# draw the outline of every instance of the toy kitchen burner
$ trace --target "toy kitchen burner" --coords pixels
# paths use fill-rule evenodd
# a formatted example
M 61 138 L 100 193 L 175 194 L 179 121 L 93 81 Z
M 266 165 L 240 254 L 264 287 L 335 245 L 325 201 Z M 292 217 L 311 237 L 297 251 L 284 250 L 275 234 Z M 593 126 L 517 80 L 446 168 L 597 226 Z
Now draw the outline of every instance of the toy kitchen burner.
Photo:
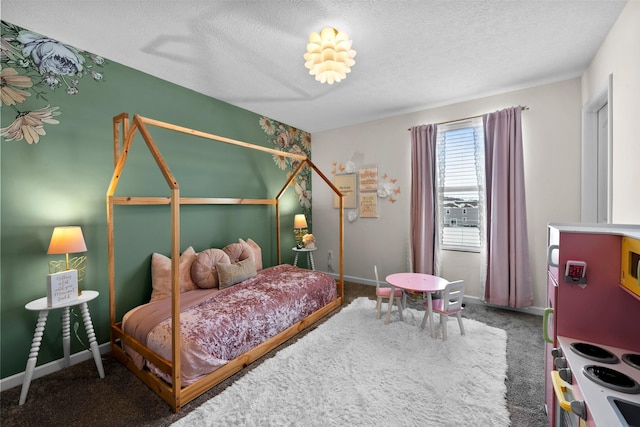
M 627 353 L 622 355 L 622 361 L 633 367 L 639 370 L 640 370 L 640 354 L 632 353 Z
M 567 383 L 570 390 L 570 406 L 573 414 L 558 409 L 560 419 L 557 424 L 572 426 L 584 425 L 607 426 L 640 426 L 640 367 L 638 363 L 640 354 L 624 349 L 581 341 L 566 337 L 557 337 L 560 347 L 555 350 L 555 363 L 560 378 Z M 584 420 L 591 421 L 587 424 Z
M 602 347 L 587 343 L 581 342 L 575 342 L 570 345 L 570 349 L 574 352 L 581 356 L 594 361 L 602 363 L 614 364 L 619 362 L 619 358 L 612 353 Z

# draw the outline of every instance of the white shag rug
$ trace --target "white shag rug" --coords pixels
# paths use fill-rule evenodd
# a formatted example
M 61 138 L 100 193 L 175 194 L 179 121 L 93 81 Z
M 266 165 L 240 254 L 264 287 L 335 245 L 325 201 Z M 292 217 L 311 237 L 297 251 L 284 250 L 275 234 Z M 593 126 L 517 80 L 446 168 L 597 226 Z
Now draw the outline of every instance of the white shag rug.
M 509 426 L 509 415 L 506 405 L 506 331 L 463 317 L 466 335 L 461 337 L 456 317 L 448 319 L 448 341 L 430 339 L 428 326 L 423 330 L 419 328 L 424 312 L 411 309 L 404 310 L 404 321 L 400 321 L 394 308 L 391 322 L 386 326 L 383 319 L 376 319 L 375 302 L 366 298 L 358 298 L 297 342 L 285 348 L 242 377 L 229 387 L 178 421 L 173 426 L 387 426 Z

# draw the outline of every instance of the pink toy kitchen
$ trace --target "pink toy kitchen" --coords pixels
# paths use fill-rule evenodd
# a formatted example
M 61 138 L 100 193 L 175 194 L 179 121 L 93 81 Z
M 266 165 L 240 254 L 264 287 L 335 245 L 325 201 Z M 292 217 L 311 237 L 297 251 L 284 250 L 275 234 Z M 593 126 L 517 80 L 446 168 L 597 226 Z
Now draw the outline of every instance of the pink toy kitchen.
M 548 301 L 543 323 L 543 333 L 546 341 L 545 364 L 545 401 L 550 427 L 576 426 L 621 427 L 640 426 L 640 261 L 640 225 L 588 224 L 557 224 L 548 225 L 547 297 Z

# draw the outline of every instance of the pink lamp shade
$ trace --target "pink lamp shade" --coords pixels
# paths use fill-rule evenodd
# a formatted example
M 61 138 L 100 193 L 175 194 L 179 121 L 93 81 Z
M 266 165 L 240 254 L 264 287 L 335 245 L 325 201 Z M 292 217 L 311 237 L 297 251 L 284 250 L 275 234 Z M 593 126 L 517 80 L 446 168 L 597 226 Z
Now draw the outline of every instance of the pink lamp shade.
M 294 218 L 294 228 L 297 229 L 307 228 L 307 224 L 305 215 L 303 214 L 296 214 Z
M 66 254 L 71 253 L 86 252 L 87 248 L 84 239 L 81 227 L 77 226 L 65 226 L 63 227 L 55 227 L 51 239 L 47 254 Z

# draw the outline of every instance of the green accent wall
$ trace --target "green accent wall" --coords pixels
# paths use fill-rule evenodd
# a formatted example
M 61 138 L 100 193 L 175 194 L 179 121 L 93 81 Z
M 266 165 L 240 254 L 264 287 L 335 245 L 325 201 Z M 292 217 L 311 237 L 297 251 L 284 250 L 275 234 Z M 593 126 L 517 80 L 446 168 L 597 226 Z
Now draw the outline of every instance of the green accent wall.
M 78 92 L 71 95 L 66 90 L 74 85 L 71 75 L 55 90 L 41 84 L 28 89 L 33 94 L 14 106 L 2 104 L 1 125 L 4 130 L 15 121 L 18 112 L 33 111 L 47 106 L 58 107 L 57 124 L 44 124 L 45 135 L 40 135 L 38 143 L 29 144 L 25 139 L 9 141 L 5 134 L 0 142 L 1 177 L 0 221 L 1 231 L 0 272 L 0 377 L 5 378 L 25 370 L 38 313 L 25 311 L 24 304 L 45 295 L 49 261 L 65 257 L 46 254 L 53 227 L 64 225 L 80 225 L 88 247 L 86 277 L 80 287 L 100 291 L 100 297 L 88 304 L 99 344 L 109 341 L 109 317 L 106 212 L 106 193 L 114 165 L 112 118 L 123 112 L 135 114 L 275 149 L 275 136 L 264 129 L 259 115 L 107 60 L 98 68 L 103 77 L 97 81 L 85 74 L 77 83 Z M 151 127 L 151 133 L 185 197 L 223 197 L 274 198 L 285 183 L 292 166 L 279 167 L 270 154 Z M 170 212 L 167 206 L 114 206 L 118 319 L 128 309 L 148 301 L 151 292 L 150 259 L 153 252 L 170 255 Z M 192 245 L 197 252 L 212 247 L 221 248 L 242 238 L 253 238 L 262 248 L 265 267 L 276 264 L 275 208 L 264 206 L 185 206 L 181 213 L 181 251 Z M 115 196 L 170 196 L 168 186 L 139 134 L 135 138 Z M 306 213 L 311 227 L 311 206 L 292 185 L 281 199 L 282 261 L 291 263 L 293 259 L 293 216 L 297 213 Z M 49 316 L 39 353 L 38 366 L 62 358 L 61 310 L 54 310 Z M 72 354 L 86 349 L 73 333 L 73 325 L 77 320 L 80 339 L 87 344 L 79 309 L 72 314 Z M 299 137 L 300 131 L 271 120 L 271 124 L 281 125 Z M 3 21 L 3 36 L 14 26 Z M 308 178 L 305 191 L 311 194 L 311 182 Z M 8 65 L 6 55 L 2 62 L 3 72 Z M 38 77 L 35 67 L 28 75 Z M 310 144 L 305 151 L 310 155 Z

